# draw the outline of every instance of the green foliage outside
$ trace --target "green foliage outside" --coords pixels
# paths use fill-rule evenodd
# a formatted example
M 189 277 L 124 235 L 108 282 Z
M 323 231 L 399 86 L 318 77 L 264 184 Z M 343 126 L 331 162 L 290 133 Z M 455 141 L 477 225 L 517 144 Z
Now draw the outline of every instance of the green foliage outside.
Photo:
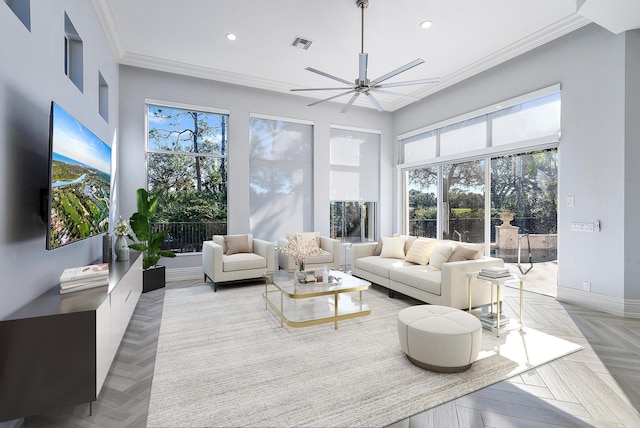
M 531 228 L 530 233 L 557 233 L 557 150 L 544 150 L 525 154 L 500 157 L 491 160 L 491 216 L 498 219 L 500 212 L 507 210 L 513 211 L 517 217 L 532 219 L 529 223 Z M 443 193 L 447 195 L 450 219 L 466 218 L 484 219 L 484 160 L 443 166 Z M 437 196 L 431 189 L 437 188 L 438 182 L 437 167 L 431 167 L 409 171 L 408 176 L 410 186 L 409 199 L 410 220 L 433 220 L 437 218 Z
M 159 199 L 158 209 L 152 215 L 151 221 L 156 223 L 197 222 L 227 222 L 227 168 L 226 151 L 227 117 L 222 115 L 170 108 L 151 106 L 149 110 L 149 149 L 163 153 L 149 153 L 148 180 L 149 188 Z

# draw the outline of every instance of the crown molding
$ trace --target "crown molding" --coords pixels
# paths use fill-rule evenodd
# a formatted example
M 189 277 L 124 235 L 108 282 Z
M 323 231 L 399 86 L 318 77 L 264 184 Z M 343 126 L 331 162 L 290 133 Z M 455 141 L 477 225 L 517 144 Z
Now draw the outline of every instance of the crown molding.
M 99 21 L 107 37 L 108 42 L 118 63 L 125 53 L 126 51 L 124 44 L 122 40 L 121 33 L 116 21 L 115 16 L 110 4 L 107 0 L 90 0 L 93 6 Z

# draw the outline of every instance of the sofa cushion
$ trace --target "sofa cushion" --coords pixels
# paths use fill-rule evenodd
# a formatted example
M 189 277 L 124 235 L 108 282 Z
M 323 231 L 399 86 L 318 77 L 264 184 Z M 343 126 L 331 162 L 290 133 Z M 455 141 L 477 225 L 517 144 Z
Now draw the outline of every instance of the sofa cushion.
M 397 282 L 437 295 L 441 295 L 441 271 L 436 271 L 431 269 L 427 266 L 413 265 L 398 269 L 392 269 L 389 273 L 389 280 Z
M 450 262 L 461 261 L 472 260 L 476 259 L 479 253 L 478 250 L 464 245 L 457 245 L 454 249 L 448 261 Z
M 405 260 L 416 264 L 423 265 L 427 265 L 431 256 L 433 252 L 438 246 L 438 241 L 433 239 L 423 238 L 419 238 L 412 244 L 408 252 L 405 257 Z
M 448 261 L 450 257 L 454 250 L 452 244 L 445 243 L 437 246 L 431 255 L 429 262 L 429 266 L 434 270 L 441 270 L 442 264 Z
M 228 235 L 224 237 L 226 248 L 226 254 L 230 255 L 238 253 L 251 253 L 253 249 L 249 248 L 248 235 Z
M 267 267 L 267 260 L 262 256 L 252 253 L 238 253 L 231 255 L 223 255 L 223 271 L 226 272 L 265 268 Z
M 391 270 L 395 270 L 404 266 L 413 266 L 412 264 L 401 259 L 385 258 L 377 256 L 367 256 L 355 260 L 355 267 L 359 269 L 364 270 L 385 278 L 389 278 L 389 273 Z
M 385 258 L 389 258 L 404 259 L 405 255 L 404 249 L 406 237 L 398 236 L 396 237 L 383 237 L 382 239 L 383 243 L 381 252 L 380 257 Z

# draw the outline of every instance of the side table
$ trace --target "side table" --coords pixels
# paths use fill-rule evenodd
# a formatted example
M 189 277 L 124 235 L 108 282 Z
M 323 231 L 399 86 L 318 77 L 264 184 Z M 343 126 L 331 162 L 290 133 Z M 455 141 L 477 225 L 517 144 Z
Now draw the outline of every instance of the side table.
M 479 276 L 479 272 L 468 272 L 466 275 L 468 282 L 469 308 L 469 314 L 472 308 L 471 296 L 471 288 L 472 280 L 476 280 L 483 281 L 489 284 L 491 288 L 491 314 L 493 314 L 494 298 L 494 285 L 497 289 L 496 296 L 496 305 L 497 335 L 500 336 L 500 316 L 501 312 L 500 287 L 509 283 L 518 281 L 520 290 L 519 301 L 519 316 L 520 328 L 522 328 L 523 320 L 523 284 L 524 280 L 522 276 L 513 274 L 507 277 L 499 278 L 490 278 Z

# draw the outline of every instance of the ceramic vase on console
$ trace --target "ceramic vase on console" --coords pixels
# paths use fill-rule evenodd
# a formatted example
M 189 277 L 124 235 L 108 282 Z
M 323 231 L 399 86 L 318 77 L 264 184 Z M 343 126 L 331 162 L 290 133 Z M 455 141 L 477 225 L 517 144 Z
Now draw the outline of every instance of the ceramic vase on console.
M 114 247 L 117 259 L 120 261 L 124 261 L 129 260 L 130 250 L 125 236 L 117 236 Z

